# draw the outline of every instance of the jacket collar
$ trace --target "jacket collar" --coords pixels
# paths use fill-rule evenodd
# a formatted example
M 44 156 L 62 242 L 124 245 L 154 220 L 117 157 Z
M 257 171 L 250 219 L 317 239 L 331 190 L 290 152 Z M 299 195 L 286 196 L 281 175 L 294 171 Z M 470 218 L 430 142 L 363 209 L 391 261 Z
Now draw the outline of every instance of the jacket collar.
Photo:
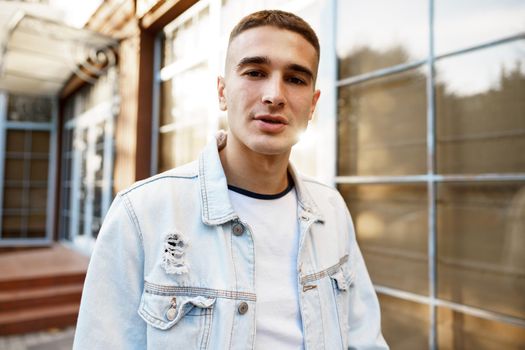
M 230 201 L 226 177 L 220 159 L 217 144 L 214 140 L 207 145 L 200 155 L 199 160 L 199 172 L 200 195 L 202 215 L 202 222 L 208 225 L 219 225 L 238 218 L 237 214 L 234 210 Z M 294 181 L 299 207 L 304 211 L 300 215 L 307 216 L 319 221 L 323 221 L 322 215 L 309 192 L 302 181 L 294 166 L 290 163 L 288 169 Z

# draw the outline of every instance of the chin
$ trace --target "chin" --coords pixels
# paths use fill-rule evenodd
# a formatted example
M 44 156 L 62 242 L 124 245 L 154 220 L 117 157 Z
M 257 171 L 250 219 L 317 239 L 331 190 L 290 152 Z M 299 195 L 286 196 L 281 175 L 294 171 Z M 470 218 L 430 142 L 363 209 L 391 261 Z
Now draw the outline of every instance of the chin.
M 290 152 L 291 148 L 294 143 L 268 142 L 269 141 L 261 143 L 255 142 L 248 146 L 252 151 L 260 154 L 269 155 L 279 155 L 284 154 Z

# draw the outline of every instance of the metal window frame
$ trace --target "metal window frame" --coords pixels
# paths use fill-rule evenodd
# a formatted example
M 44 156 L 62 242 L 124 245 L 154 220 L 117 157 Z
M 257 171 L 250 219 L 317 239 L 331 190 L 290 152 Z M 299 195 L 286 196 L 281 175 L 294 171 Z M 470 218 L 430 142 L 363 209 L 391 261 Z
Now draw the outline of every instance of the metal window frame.
M 56 200 L 55 182 L 53 180 L 55 176 L 57 144 L 55 140 L 58 116 L 58 99 L 54 96 L 50 96 L 40 95 L 39 97 L 49 98 L 51 101 L 51 119 L 47 122 L 30 122 L 10 121 L 7 119 L 9 94 L 6 92 L 0 92 L 0 247 L 7 246 L 13 247 L 24 246 L 46 246 L 51 244 L 53 239 L 54 211 Z M 15 238 L 3 239 L 1 230 L 3 217 L 3 195 L 4 187 L 6 136 L 7 130 L 49 131 L 48 170 L 46 212 L 45 237 L 32 239 L 27 237 L 23 238 Z M 23 190 L 27 191 L 27 186 L 23 186 Z
M 445 307 L 449 309 L 480 318 L 517 326 L 525 329 L 525 320 L 493 311 L 440 299 L 437 293 L 437 184 L 451 182 L 500 182 L 525 181 L 525 173 L 487 174 L 462 174 L 458 175 L 436 174 L 436 137 L 435 74 L 435 65 L 439 60 L 500 45 L 525 39 L 525 33 L 509 36 L 437 55 L 434 50 L 434 0 L 429 0 L 429 51 L 427 59 L 405 63 L 337 80 L 335 84 L 336 88 L 362 83 L 370 80 L 403 72 L 420 67 L 426 71 L 427 122 L 426 139 L 427 159 L 427 174 L 419 175 L 387 176 L 335 176 L 335 184 L 349 184 L 353 185 L 374 184 L 399 184 L 418 183 L 427 185 L 428 221 L 427 231 L 428 239 L 428 280 L 429 295 L 425 296 L 385 286 L 374 284 L 376 292 L 403 300 L 429 305 L 429 336 L 428 343 L 429 349 L 434 350 L 438 348 L 437 330 L 437 307 Z M 336 15 L 333 22 L 337 21 Z

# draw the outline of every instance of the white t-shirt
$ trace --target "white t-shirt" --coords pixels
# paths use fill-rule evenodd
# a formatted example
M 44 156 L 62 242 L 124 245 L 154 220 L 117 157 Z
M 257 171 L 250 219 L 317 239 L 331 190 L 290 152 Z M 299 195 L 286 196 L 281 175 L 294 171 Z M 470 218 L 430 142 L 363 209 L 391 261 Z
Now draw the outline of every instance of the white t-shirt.
M 299 229 L 297 217 L 297 198 L 295 190 L 292 186 L 280 194 L 274 195 L 261 195 L 230 186 L 229 194 L 231 202 L 241 221 L 247 225 L 251 231 L 255 243 L 256 287 L 257 300 L 256 305 L 256 332 L 255 349 L 303 349 L 303 335 L 298 296 L 297 273 L 297 257 L 299 241 Z

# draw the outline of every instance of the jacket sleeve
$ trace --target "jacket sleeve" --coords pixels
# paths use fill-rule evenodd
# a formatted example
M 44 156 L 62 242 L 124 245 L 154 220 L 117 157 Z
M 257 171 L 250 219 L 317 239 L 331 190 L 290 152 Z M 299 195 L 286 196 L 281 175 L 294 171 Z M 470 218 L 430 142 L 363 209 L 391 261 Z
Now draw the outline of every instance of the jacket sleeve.
M 146 324 L 137 313 L 140 303 L 143 286 L 143 265 L 144 259 L 142 239 L 138 224 L 130 203 L 126 196 L 118 194 L 106 216 L 97 239 L 89 265 L 83 291 L 73 348 L 77 350 L 90 349 L 146 349 Z
M 366 268 L 364 260 L 356 240 L 355 232 L 352 220 L 347 209 L 346 211 L 349 233 L 349 242 L 350 262 L 354 275 L 354 281 L 349 294 L 349 301 L 350 305 L 349 310 L 349 349 L 370 350 L 380 350 L 389 349 L 381 333 L 381 321 L 379 304 L 378 299 Z

